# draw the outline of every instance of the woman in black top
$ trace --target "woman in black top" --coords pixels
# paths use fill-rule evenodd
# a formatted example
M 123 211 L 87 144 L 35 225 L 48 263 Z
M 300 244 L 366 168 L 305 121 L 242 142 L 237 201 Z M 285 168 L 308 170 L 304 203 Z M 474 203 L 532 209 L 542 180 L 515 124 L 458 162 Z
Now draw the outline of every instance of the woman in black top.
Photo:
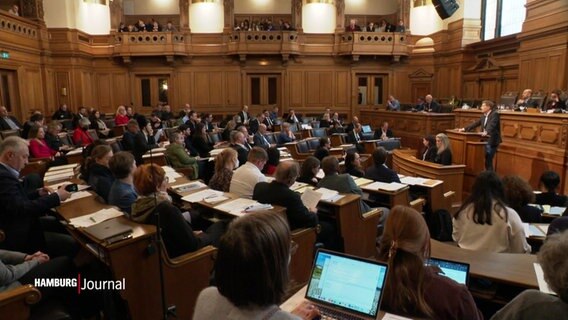
M 345 173 L 347 173 L 351 175 L 351 176 L 360 177 L 364 177 L 365 174 L 361 166 L 360 159 L 360 155 L 356 152 L 349 152 L 346 154 L 345 161 Z
M 423 140 L 424 149 L 422 151 L 422 160 L 425 161 L 431 162 L 435 162 L 436 155 L 438 150 L 436 146 L 436 140 L 434 136 L 430 135 L 429 135 L 423 138 Z
M 436 140 L 437 152 L 435 157 L 434 162 L 443 165 L 452 165 L 452 154 L 450 146 L 449 139 L 445 134 L 441 133 L 436 136 Z
M 197 151 L 200 157 L 208 157 L 210 151 L 214 148 L 207 140 L 207 135 L 205 125 L 202 123 L 198 123 L 196 126 L 196 131 L 192 137 L 192 145 Z
M 568 198 L 564 195 L 557 193 L 560 183 L 560 177 L 557 172 L 551 171 L 546 171 L 541 175 L 540 180 L 540 188 L 542 193 L 536 195 L 536 203 L 542 205 L 548 205 L 553 206 L 566 207 Z
M 302 164 L 300 171 L 300 176 L 296 180 L 296 181 L 309 184 L 313 186 L 317 186 L 318 180 L 316 176 L 320 169 L 320 161 L 316 158 L 312 156 L 307 157 Z
M 113 152 L 110 146 L 105 144 L 101 144 L 93 148 L 90 156 L 85 160 L 85 164 L 88 174 L 88 182 L 89 184 L 99 196 L 103 198 L 106 203 L 108 200 L 109 192 L 115 179 L 109 168 L 109 161 L 113 156 Z
M 519 176 L 507 176 L 502 179 L 504 186 L 505 196 L 505 200 L 508 205 L 518 213 L 522 221 L 526 223 L 537 223 L 541 222 L 541 218 L 542 210 L 528 204 L 530 203 L 534 203 L 535 199 L 534 192 L 529 184 Z

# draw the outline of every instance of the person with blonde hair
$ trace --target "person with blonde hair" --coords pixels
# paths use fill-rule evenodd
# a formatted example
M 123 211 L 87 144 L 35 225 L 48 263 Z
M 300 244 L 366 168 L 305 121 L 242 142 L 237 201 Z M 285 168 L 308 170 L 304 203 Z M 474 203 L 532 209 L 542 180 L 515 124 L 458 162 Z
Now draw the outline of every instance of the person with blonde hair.
M 209 182 L 209 187 L 213 189 L 221 191 L 228 192 L 233 174 L 233 170 L 239 167 L 239 163 L 238 156 L 237 152 L 232 148 L 225 148 L 222 152 L 217 155 L 215 159 L 215 170 L 214 174 Z
M 388 217 L 382 237 L 380 241 L 378 259 L 388 263 L 389 269 L 384 290 L 384 295 L 381 308 L 387 311 L 406 316 L 441 320 L 452 319 L 471 320 L 484 319 L 477 307 L 467 287 L 439 274 L 434 268 L 425 266 L 425 261 L 430 255 L 430 234 L 424 218 L 414 209 L 404 206 L 395 206 Z
M 434 162 L 443 165 L 452 165 L 452 155 L 451 148 L 448 136 L 444 133 L 440 133 L 436 135 L 436 142 L 437 152 L 435 157 Z
M 115 125 L 119 126 L 122 125 L 126 125 L 130 119 L 129 118 L 127 114 L 126 109 L 123 105 L 120 105 L 117 109 L 115 117 Z
M 163 168 L 155 164 L 144 164 L 135 171 L 133 177 L 134 186 L 139 196 L 133 204 L 130 219 L 139 223 L 150 224 L 156 225 L 159 217 L 162 237 L 169 257 L 173 258 L 196 250 L 210 244 L 216 245 L 218 240 L 224 231 L 225 227 L 223 222 L 219 222 L 212 225 L 205 231 L 196 235 L 185 217 L 190 217 L 189 213 L 184 216 L 177 207 L 172 204 L 172 200 L 167 191 L 169 184 L 168 178 Z

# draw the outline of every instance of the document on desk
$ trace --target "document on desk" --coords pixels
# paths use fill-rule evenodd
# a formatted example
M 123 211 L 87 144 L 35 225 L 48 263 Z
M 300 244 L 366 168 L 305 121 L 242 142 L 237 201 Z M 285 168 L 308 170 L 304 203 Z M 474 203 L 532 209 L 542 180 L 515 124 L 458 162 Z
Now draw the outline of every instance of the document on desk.
M 214 157 L 219 154 L 225 149 L 223 148 L 219 148 L 221 149 L 214 149 L 209 152 L 209 154 L 213 157 Z
M 75 149 L 74 149 L 66 153 L 66 156 L 80 154 L 83 152 L 83 148 L 77 148 Z
M 143 155 L 142 158 L 146 159 L 149 158 L 161 157 L 165 157 L 165 154 L 160 152 L 161 153 L 155 153 L 152 151 L 151 153 L 149 152 Z
M 547 214 L 552 215 L 560 216 L 566 211 L 566 207 L 551 206 L 548 212 L 545 213 L 549 213 Z
M 290 189 L 295 191 L 299 189 L 303 188 L 307 186 L 307 183 L 298 182 L 296 181 L 291 187 L 290 185 Z
M 541 266 L 537 263 L 533 263 L 534 268 L 536 276 L 540 291 L 547 294 L 555 295 L 557 294 L 552 291 L 551 291 L 549 287 L 544 278 L 544 274 Z
M 374 191 L 381 190 L 394 192 L 402 189 L 406 187 L 407 187 L 407 185 L 399 183 L 394 182 L 390 183 L 377 182 L 373 182 L 373 183 L 366 185 L 362 186 L 361 188 L 365 190 L 372 190 Z
M 266 205 L 250 199 L 239 198 L 234 200 L 223 203 L 215 207 L 215 209 L 229 213 L 238 217 L 242 216 L 248 212 L 258 211 L 271 209 L 273 207 L 270 205 Z
M 51 167 L 46 171 L 48 172 L 64 170 L 73 169 L 80 165 L 77 163 L 74 164 L 72 164 L 57 166 Z
M 75 200 L 92 196 L 93 194 L 87 191 L 79 191 L 77 192 L 71 193 L 71 197 L 65 200 L 61 202 L 63 203 L 67 203 Z
M 338 192 L 334 190 L 332 190 L 325 188 L 320 188 L 316 191 L 322 194 L 321 200 L 332 202 L 334 202 L 344 197 L 343 196 L 343 195 L 338 194 Z
M 321 179 L 323 179 L 325 177 L 325 173 L 324 173 L 323 169 L 320 168 L 317 174 L 316 173 L 316 178 Z
M 546 237 L 548 230 L 548 225 L 546 224 L 535 224 L 523 223 L 526 238 L 527 237 L 532 237 L 530 236 L 537 237 Z
M 357 186 L 362 187 L 360 186 L 366 185 L 374 182 L 373 181 L 373 180 L 360 177 L 359 178 L 355 177 L 353 177 L 355 182 Z
M 200 181 L 194 181 L 192 182 L 186 183 L 174 186 L 173 190 L 178 193 L 183 193 L 188 192 L 202 188 L 207 187 L 207 185 Z
M 223 196 L 223 192 L 221 191 L 211 189 L 207 189 L 182 197 L 182 200 L 187 202 L 194 203 L 209 199 L 221 197 Z
M 166 152 L 166 148 L 162 147 L 157 147 L 159 148 L 155 148 L 151 149 L 151 152 L 154 153 L 161 153 Z
M 115 208 L 106 208 L 90 214 L 71 219 L 69 224 L 75 227 L 89 227 L 104 221 L 124 215 L 122 212 Z
M 307 190 L 312 190 L 316 188 L 310 185 L 305 185 L 307 186 L 294 190 L 294 191 L 299 193 L 302 194 Z
M 182 175 L 175 171 L 170 171 L 172 172 L 166 172 L 166 176 L 167 176 L 170 182 L 170 183 L 175 182 L 176 179 L 183 177 Z
M 322 193 L 312 190 L 308 189 L 303 192 L 301 199 L 305 207 L 309 209 L 316 208 L 323 195 Z

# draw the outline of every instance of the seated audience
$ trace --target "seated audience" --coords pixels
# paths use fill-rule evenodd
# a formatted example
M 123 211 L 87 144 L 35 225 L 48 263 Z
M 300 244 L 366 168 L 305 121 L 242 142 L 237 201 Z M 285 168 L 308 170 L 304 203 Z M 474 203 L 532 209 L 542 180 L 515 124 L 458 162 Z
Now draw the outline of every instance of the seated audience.
M 560 113 L 561 112 L 566 109 L 566 107 L 565 102 L 560 99 L 561 91 L 559 90 L 554 90 L 550 93 L 550 97 L 548 100 L 546 105 L 544 106 L 543 111 Z
M 213 176 L 209 181 L 209 187 L 215 190 L 229 192 L 231 182 L 233 174 L 233 170 L 239 167 L 239 162 L 237 153 L 234 149 L 230 148 L 225 148 L 222 152 L 217 155 L 215 159 L 215 171 Z
M 263 125 L 264 123 L 266 127 L 266 129 L 271 131 L 273 129 L 274 121 L 271 117 L 270 114 L 270 112 L 266 109 L 263 111 L 264 117 Z
M 153 148 L 157 147 L 151 126 L 152 125 L 148 122 L 145 127 L 141 131 L 137 121 L 133 119 L 128 122 L 126 130 L 123 135 L 122 143 L 124 151 L 131 151 L 135 158 L 138 165 L 143 163 L 142 158 L 145 153 Z
M 73 147 L 69 145 L 65 145 L 59 136 L 62 129 L 61 123 L 58 121 L 51 121 L 47 126 L 47 131 L 45 135 L 45 140 L 47 144 L 51 149 L 61 151 L 66 151 L 72 149 Z
M 339 174 L 339 162 L 337 158 L 333 156 L 328 156 L 322 160 L 321 165 L 325 174 L 324 178 L 320 180 L 317 186 L 337 191 L 340 193 L 348 193 L 357 194 L 361 196 L 363 195 L 362 191 L 356 184 L 352 177 L 348 174 Z M 371 210 L 371 209 L 361 198 L 360 203 L 360 210 L 362 214 Z
M 465 320 L 480 320 L 484 317 L 478 309 L 472 296 L 467 287 L 456 282 L 445 276 L 439 275 L 440 271 L 425 265 L 425 259 L 430 257 L 430 233 L 422 215 L 410 207 L 400 206 L 395 206 L 386 221 L 384 232 L 379 245 L 378 259 L 388 263 L 389 269 L 384 289 L 383 302 L 381 308 L 387 311 L 408 317 L 429 319 L 446 320 L 456 319 Z
M 401 19 L 399 19 L 398 25 L 396 27 L 395 32 L 397 32 L 404 33 L 406 30 L 406 28 L 403 20 Z
M 67 164 L 67 159 L 58 151 L 50 148 L 45 139 L 45 129 L 42 127 L 35 126 L 30 129 L 29 136 L 29 144 L 30 154 L 32 158 L 45 158 L 50 159 L 49 166 L 55 166 Z
M 111 131 L 106 125 L 106 124 L 101 117 L 99 110 L 95 110 L 91 112 L 90 123 L 91 121 L 91 129 L 95 129 L 97 133 L 100 137 L 105 138 L 110 137 Z
M 132 205 L 132 211 L 130 219 L 139 223 L 156 225 L 158 221 L 158 213 L 161 230 L 161 234 L 169 257 L 174 258 L 187 253 L 195 251 L 203 247 L 211 244 L 216 246 L 218 241 L 224 230 L 224 225 L 221 221 L 210 226 L 206 231 L 199 233 L 194 233 L 191 226 L 186 220 L 178 208 L 172 204 L 172 198 L 167 194 L 168 183 L 168 179 L 163 168 L 155 164 L 144 164 L 135 171 L 133 178 L 134 186 L 139 196 Z
M 533 99 L 532 98 L 533 91 L 530 89 L 525 89 L 522 94 L 520 98 L 518 99 L 516 103 L 516 107 L 523 107 L 538 108 L 539 106 L 538 101 L 537 101 Z
M 189 155 L 184 146 L 184 137 L 181 133 L 173 132 L 170 136 L 170 144 L 166 148 L 166 156 L 168 160 L 171 164 L 174 169 L 183 168 L 192 168 L 192 175 L 187 178 L 194 180 L 197 179 L 199 173 L 197 160 Z
M 78 121 L 78 125 L 76 129 L 74 130 L 73 135 L 73 141 L 76 146 L 79 146 L 84 147 L 93 143 L 93 138 L 89 135 L 88 131 L 91 123 L 90 122 L 88 118 L 83 118 Z
M 568 260 L 565 253 L 568 252 L 568 231 L 555 234 L 549 237 L 539 251 L 537 258 L 544 274 L 544 279 L 550 290 L 557 295 L 552 295 L 533 289 L 526 290 L 517 296 L 510 302 L 493 316 L 490 320 L 530 320 L 534 319 L 545 320 L 565 319 L 568 314 Z
M 319 139 L 319 146 L 315 151 L 313 156 L 317 158 L 320 162 L 324 158 L 330 155 L 330 151 L 331 145 L 330 139 L 326 137 L 323 137 Z
M 86 107 L 82 106 L 79 109 L 77 114 L 73 114 L 73 124 L 75 128 L 79 126 L 80 126 L 79 121 L 82 119 L 87 119 L 89 118 L 89 114 Z
M 237 113 L 237 116 L 239 116 L 240 122 L 238 120 L 237 123 L 241 123 L 245 125 L 248 125 L 251 118 L 250 114 L 248 112 L 248 106 L 246 105 L 244 105 L 239 113 Z
M 298 182 L 306 183 L 312 186 L 317 186 L 319 181 L 316 177 L 320 169 L 320 160 L 312 156 L 307 157 L 302 163 L 299 176 L 297 179 Z
M 387 121 L 383 121 L 383 122 L 380 128 L 376 129 L 374 133 L 374 139 L 388 140 L 389 139 L 394 137 L 393 133 L 391 129 L 389 129 L 389 125 Z
M 339 123 L 340 126 L 343 126 L 343 122 L 342 121 L 339 117 L 339 114 L 336 112 L 334 112 L 332 116 L 332 121 L 338 123 Z
M 210 287 L 203 290 L 197 299 L 193 319 L 197 320 L 208 319 L 226 319 L 228 314 L 232 319 L 299 319 L 314 319 L 319 316 L 318 310 L 312 305 L 302 304 L 290 313 L 280 310 L 279 306 L 283 301 L 289 281 L 289 262 L 291 256 L 297 248 L 291 240 L 290 229 L 282 216 L 266 212 L 259 212 L 245 215 L 241 218 L 233 220 L 225 234 L 220 241 L 215 267 L 216 287 Z
M 564 195 L 557 193 L 560 185 L 560 177 L 557 172 L 551 171 L 546 171 L 541 175 L 540 180 L 540 189 L 542 193 L 536 195 L 535 201 L 537 204 L 563 207 L 567 206 L 568 197 Z
M 214 146 L 208 142 L 208 138 L 205 125 L 202 123 L 198 123 L 196 126 L 196 131 L 192 137 L 192 145 L 197 151 L 200 157 L 205 158 L 209 156 L 209 152 L 214 149 L 215 144 Z
M 400 111 L 400 103 L 393 95 L 389 95 L 387 103 L 387 110 L 394 111 Z
M 266 149 L 270 148 L 272 146 L 266 137 L 267 133 L 267 126 L 263 123 L 259 125 L 258 131 L 254 134 L 253 139 L 254 145 L 261 148 Z
M 329 113 L 325 113 L 320 121 L 319 126 L 321 128 L 329 128 L 331 124 L 331 117 Z
M 440 113 L 442 112 L 442 109 L 440 105 L 435 101 L 433 99 L 432 95 L 429 94 L 425 96 L 425 101 L 423 105 L 423 111 L 429 112 Z
M 278 137 L 278 144 L 283 146 L 286 142 L 287 143 L 295 141 L 296 138 L 290 127 L 290 123 L 284 123 L 283 122 L 281 131 Z
M 130 118 L 127 114 L 126 108 L 122 105 L 120 106 L 119 106 L 116 112 L 115 119 L 115 125 L 118 126 L 125 125 L 129 122 Z
M 252 198 L 254 188 L 257 183 L 266 181 L 266 177 L 261 171 L 268 159 L 267 152 L 263 149 L 255 146 L 248 154 L 247 162 L 236 170 L 233 174 L 230 185 L 230 192 L 245 198 Z
M 353 19 L 351 19 L 349 25 L 345 27 L 345 31 L 350 32 L 361 31 L 361 27 L 358 25 L 357 24 L 357 20 Z
M 113 156 L 113 152 L 110 146 L 104 144 L 102 145 L 96 145 L 91 152 L 90 156 L 86 159 L 85 163 L 87 176 L 85 178 L 88 183 L 98 195 L 102 197 L 108 204 L 109 193 L 115 179 L 109 167 L 109 161 Z
M 345 159 L 345 173 L 352 175 L 350 176 L 359 177 L 364 177 L 365 173 L 362 168 L 360 159 L 361 159 L 359 153 L 351 151 L 346 154 Z
M 363 153 L 365 149 L 364 150 L 364 146 L 362 143 L 363 140 L 365 140 L 362 134 L 361 124 L 357 124 L 352 131 L 348 133 L 348 142 L 354 144 L 355 144 L 356 148 L 359 153 Z
M 19 122 L 14 116 L 10 116 L 5 106 L 0 106 L 0 130 L 4 131 L 5 130 L 18 130 L 22 128 L 21 124 Z
M 294 109 L 290 109 L 287 117 L 285 121 L 291 124 L 295 124 L 302 123 L 302 120 L 300 116 L 296 114 Z
M 229 120 L 226 125 L 222 133 L 222 137 L 223 141 L 231 141 L 231 132 L 235 130 L 236 126 L 237 125 L 235 121 L 231 120 Z
M 184 138 L 184 142 L 185 148 L 189 153 L 189 155 L 193 157 L 197 157 L 199 155 L 198 154 L 197 150 L 193 147 L 192 142 L 191 130 L 188 126 L 183 123 L 178 126 L 178 133 L 180 133 Z
M 443 165 L 452 165 L 452 154 L 449 139 L 446 134 L 440 133 L 436 135 L 436 144 L 437 150 L 434 162 Z
M 561 217 L 555 218 L 550 224 L 548 228 L 547 235 L 547 237 L 552 235 L 553 234 L 561 232 L 568 230 L 568 216 L 563 216 Z
M 231 134 L 231 147 L 237 151 L 238 155 L 239 165 L 241 166 L 245 164 L 248 158 L 248 155 L 251 149 L 248 146 L 245 135 L 240 131 L 238 131 L 234 130 Z
M 272 109 L 272 112 L 270 112 L 270 117 L 275 124 L 277 120 L 278 122 L 279 114 L 279 110 L 278 106 L 274 106 Z
M 453 238 L 463 249 L 504 253 L 531 253 L 531 248 L 527 243 L 522 221 L 516 211 L 505 205 L 503 183 L 494 171 L 484 171 L 477 176 L 470 195 L 466 200 L 453 218 Z
M 352 120 L 347 126 L 346 131 L 349 132 L 353 130 L 356 126 L 360 124 L 358 117 L 354 116 L 353 115 Z
M 130 217 L 132 203 L 133 204 L 138 196 L 133 185 L 133 175 L 136 168 L 136 163 L 132 154 L 128 152 L 123 151 L 115 154 L 109 161 L 109 167 L 115 178 L 115 180 L 110 189 L 108 199 L 108 204 L 116 206 Z
M 435 161 L 437 154 L 436 140 L 434 136 L 430 135 L 426 136 L 422 140 L 424 147 L 422 151 L 422 160 L 425 161 L 431 162 L 435 162 Z
M 366 178 L 381 182 L 388 183 L 394 182 L 401 183 L 397 173 L 386 166 L 386 162 L 388 154 L 386 150 L 382 147 L 379 147 L 373 151 L 372 156 L 373 162 L 373 166 L 367 168 L 365 175 Z
M 262 171 L 265 174 L 270 176 L 274 175 L 275 172 L 277 167 L 280 162 L 280 150 L 274 147 L 267 149 L 268 160 Z
M 167 32 L 176 32 L 178 31 L 176 27 L 176 25 L 175 27 L 171 21 L 168 21 L 166 25 L 164 26 L 162 31 Z
M 328 135 L 330 135 L 338 133 L 345 133 L 345 129 L 342 127 L 340 122 L 332 120 L 330 129 L 328 131 Z
M 29 121 L 24 122 L 23 128 L 21 133 L 21 137 L 25 139 L 28 139 L 29 132 L 31 128 L 35 126 L 42 127 L 43 127 L 44 123 L 44 116 L 40 113 L 35 113 L 30 117 Z
M 260 124 L 264 123 L 265 117 L 263 113 L 259 113 L 256 117 L 251 119 L 249 123 L 249 129 L 251 134 L 253 135 L 257 133 L 259 129 Z
M 530 185 L 525 180 L 520 177 L 515 175 L 516 176 L 505 176 L 502 181 L 504 186 L 505 200 L 507 205 L 517 212 L 523 222 L 528 223 L 537 223 L 541 222 L 541 218 L 542 210 L 528 204 L 534 203 L 535 197 L 534 193 Z
M 211 132 L 216 131 L 216 124 L 213 124 L 213 114 L 209 113 L 208 114 L 204 114 L 202 118 L 202 122 L 201 122 L 204 126 L 207 133 Z M 170 106 L 165 106 L 168 107 Z
M 0 243 L 0 248 L 31 253 L 39 250 L 44 251 L 51 255 L 58 251 L 58 247 L 72 248 L 74 241 L 70 236 L 59 233 L 49 232 L 39 220 L 51 209 L 59 206 L 61 202 L 69 198 L 71 194 L 63 188 L 59 188 L 53 193 L 47 188 L 41 188 L 29 193 L 25 190 L 23 183 L 19 179 L 20 171 L 26 166 L 29 155 L 29 146 L 27 141 L 19 137 L 11 136 L 3 140 L 0 144 L 0 184 L 2 188 L 0 195 L 0 206 L 2 210 L 0 214 L 0 228 L 5 232 L 5 240 Z M 72 256 L 71 251 L 64 255 Z
M 62 104 L 55 112 L 52 116 L 52 120 L 60 120 L 58 121 L 65 120 L 71 120 L 73 116 L 72 117 L 72 113 L 68 110 L 68 108 L 66 104 Z

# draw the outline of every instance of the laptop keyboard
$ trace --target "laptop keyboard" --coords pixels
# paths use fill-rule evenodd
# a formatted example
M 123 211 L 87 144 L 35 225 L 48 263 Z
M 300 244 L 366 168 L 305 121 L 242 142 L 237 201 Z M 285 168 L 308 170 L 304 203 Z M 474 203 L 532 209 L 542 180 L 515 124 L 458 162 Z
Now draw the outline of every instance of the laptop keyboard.
M 343 320 L 363 320 L 363 318 L 355 316 L 354 316 L 341 312 L 328 308 L 324 306 L 318 305 L 318 307 L 320 311 L 322 320 L 330 320 L 334 319 Z

